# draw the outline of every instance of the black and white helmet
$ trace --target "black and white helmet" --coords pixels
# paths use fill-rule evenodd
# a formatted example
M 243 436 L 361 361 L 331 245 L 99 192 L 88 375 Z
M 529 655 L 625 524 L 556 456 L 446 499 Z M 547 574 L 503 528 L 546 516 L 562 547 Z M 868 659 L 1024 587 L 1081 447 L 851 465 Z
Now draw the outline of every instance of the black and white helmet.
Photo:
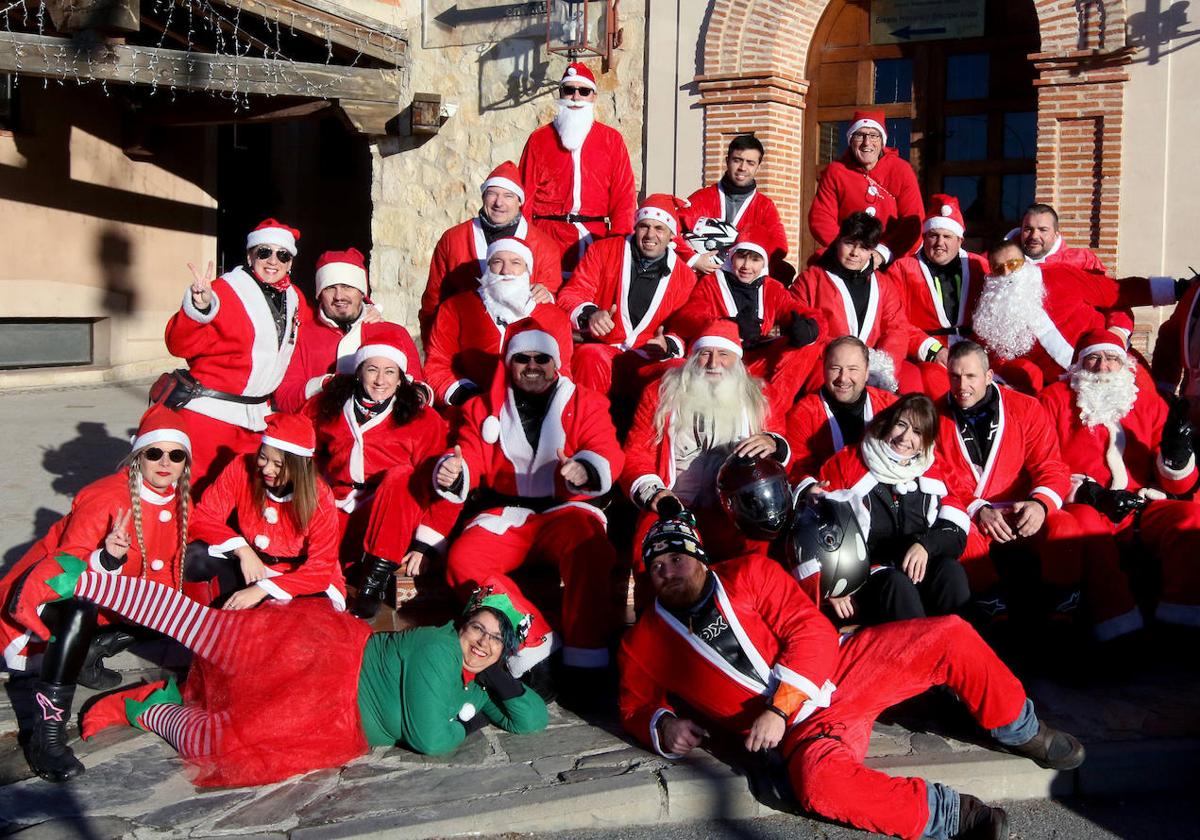
M 718 219 L 707 217 L 701 217 L 696 220 L 690 232 L 685 235 L 686 240 L 692 248 L 698 252 L 716 251 L 724 257 L 736 240 L 738 231 L 733 225 Z
M 787 554 L 789 569 L 798 580 L 809 577 L 819 566 L 821 594 L 823 598 L 851 595 L 869 579 L 870 567 L 867 549 L 859 523 L 849 502 L 830 499 L 823 495 L 815 495 L 801 501 L 796 508 L 789 537 Z

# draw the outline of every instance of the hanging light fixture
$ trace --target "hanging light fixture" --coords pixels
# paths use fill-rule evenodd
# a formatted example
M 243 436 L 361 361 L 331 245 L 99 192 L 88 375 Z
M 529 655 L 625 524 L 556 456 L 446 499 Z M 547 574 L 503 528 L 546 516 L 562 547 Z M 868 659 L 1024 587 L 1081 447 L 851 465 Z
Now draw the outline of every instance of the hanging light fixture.
M 564 56 L 569 60 L 591 57 L 609 61 L 613 49 L 620 46 L 621 32 L 617 25 L 617 7 L 620 0 L 546 0 L 547 24 L 547 52 Z

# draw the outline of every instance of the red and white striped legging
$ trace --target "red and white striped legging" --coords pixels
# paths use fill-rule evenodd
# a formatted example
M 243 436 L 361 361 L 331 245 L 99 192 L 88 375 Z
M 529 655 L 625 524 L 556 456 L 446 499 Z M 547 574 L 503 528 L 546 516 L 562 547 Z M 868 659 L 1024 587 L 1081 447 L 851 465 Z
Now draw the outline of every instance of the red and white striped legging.
M 217 668 L 222 668 L 235 641 L 235 634 L 230 631 L 231 615 L 208 608 L 184 596 L 181 592 L 157 582 L 121 575 L 106 574 L 88 571 L 81 574 L 74 595 L 116 613 L 133 623 L 152 629 L 179 642 Z M 136 721 L 142 728 L 160 735 L 184 757 L 193 758 L 211 755 L 220 733 L 223 715 L 178 704 L 156 704 L 146 709 Z

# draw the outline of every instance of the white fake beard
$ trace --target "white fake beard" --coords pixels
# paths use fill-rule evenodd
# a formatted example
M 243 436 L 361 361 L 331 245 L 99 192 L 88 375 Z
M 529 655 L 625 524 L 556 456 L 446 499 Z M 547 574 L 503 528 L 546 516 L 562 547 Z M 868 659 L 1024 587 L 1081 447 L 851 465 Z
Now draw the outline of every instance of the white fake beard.
M 481 279 L 479 293 L 486 309 L 493 319 L 506 324 L 510 324 L 527 316 L 532 312 L 532 304 L 530 276 L 527 272 L 519 276 L 507 275 L 498 275 L 488 270 Z
M 588 102 L 576 102 L 560 99 L 558 103 L 558 110 L 553 123 L 562 144 L 567 150 L 574 151 L 581 148 L 594 122 L 594 103 Z
M 1040 268 L 1027 261 L 1019 270 L 1007 276 L 987 276 L 982 294 L 973 314 L 972 325 L 974 332 L 995 352 L 1005 359 L 1016 359 L 1030 352 L 1036 340 L 1035 321 L 1044 315 L 1043 301 L 1045 294 L 1045 287 Z
M 1089 428 L 1118 424 L 1132 409 L 1138 394 L 1134 369 L 1128 361 L 1125 367 L 1117 371 L 1108 373 L 1093 373 L 1080 369 L 1073 370 L 1070 376 L 1070 387 L 1074 393 L 1081 421 Z
M 717 375 L 708 376 L 694 355 L 684 366 L 664 376 L 661 401 L 655 425 L 661 430 L 669 412 L 675 429 L 695 429 L 697 417 L 702 419 L 701 426 L 705 431 L 703 444 L 708 448 L 739 441 L 745 434 L 745 425 L 748 419 L 750 434 L 760 432 L 766 404 L 759 383 L 750 376 L 741 362 Z

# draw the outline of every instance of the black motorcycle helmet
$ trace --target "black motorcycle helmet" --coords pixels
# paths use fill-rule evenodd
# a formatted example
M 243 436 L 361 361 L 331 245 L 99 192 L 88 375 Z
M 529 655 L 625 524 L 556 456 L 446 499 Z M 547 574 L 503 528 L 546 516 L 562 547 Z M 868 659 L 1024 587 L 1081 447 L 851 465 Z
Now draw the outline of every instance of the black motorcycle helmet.
M 785 533 L 791 517 L 792 496 L 786 470 L 780 463 L 771 457 L 747 458 L 735 454 L 728 457 L 718 473 L 717 488 L 722 506 L 740 531 L 752 539 L 770 541 Z
M 830 499 L 823 495 L 815 495 L 801 501 L 797 507 L 789 536 L 787 553 L 789 569 L 798 580 L 811 576 L 814 562 L 819 566 L 822 598 L 838 597 L 852 594 L 866 582 L 870 568 L 867 548 L 857 519 L 849 502 Z

